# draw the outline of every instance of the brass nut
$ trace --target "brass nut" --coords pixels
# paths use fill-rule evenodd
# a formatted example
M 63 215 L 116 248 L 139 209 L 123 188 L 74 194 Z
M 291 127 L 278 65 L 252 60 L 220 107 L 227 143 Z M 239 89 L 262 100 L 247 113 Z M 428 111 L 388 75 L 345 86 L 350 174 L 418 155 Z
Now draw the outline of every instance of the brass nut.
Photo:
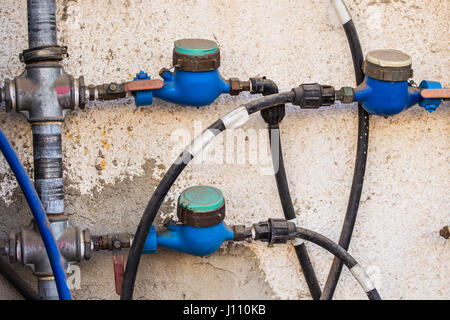
M 230 89 L 230 95 L 239 95 L 239 94 L 241 91 L 241 81 L 237 78 L 231 78 L 229 79 Z
M 354 93 L 353 88 L 349 87 L 343 87 L 338 91 L 336 91 L 336 100 L 338 100 L 342 102 L 344 104 L 352 103 L 354 100 Z
M 250 82 L 248 81 L 241 81 L 237 78 L 231 78 L 229 79 L 230 89 L 230 95 L 239 95 L 240 92 L 246 91 L 250 91 Z

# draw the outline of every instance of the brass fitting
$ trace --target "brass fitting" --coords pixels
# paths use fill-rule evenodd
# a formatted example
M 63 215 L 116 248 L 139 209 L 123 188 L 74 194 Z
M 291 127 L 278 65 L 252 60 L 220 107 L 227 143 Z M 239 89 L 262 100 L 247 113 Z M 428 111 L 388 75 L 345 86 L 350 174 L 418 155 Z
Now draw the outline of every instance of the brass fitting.
M 335 95 L 335 99 L 340 101 L 344 104 L 348 104 L 353 102 L 354 100 L 354 93 L 353 88 L 349 87 L 342 87 L 340 90 L 336 91 Z
M 250 82 L 248 81 L 241 81 L 237 78 L 231 78 L 229 79 L 230 89 L 230 95 L 234 96 L 235 95 L 239 95 L 240 92 L 246 91 L 250 91 Z

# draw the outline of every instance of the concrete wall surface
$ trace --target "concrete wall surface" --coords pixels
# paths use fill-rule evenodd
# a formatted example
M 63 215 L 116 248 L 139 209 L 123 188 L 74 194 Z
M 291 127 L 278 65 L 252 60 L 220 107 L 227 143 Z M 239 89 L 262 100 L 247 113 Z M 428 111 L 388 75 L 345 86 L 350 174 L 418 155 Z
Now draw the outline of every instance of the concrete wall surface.
M 84 74 L 87 84 L 129 81 L 142 69 L 156 78 L 161 67 L 170 67 L 174 40 L 191 37 L 211 38 L 219 43 L 222 57 L 221 72 L 225 78 L 238 77 L 243 80 L 264 75 L 276 81 L 282 91 L 302 83 L 315 82 L 339 87 L 354 85 L 352 60 L 344 32 L 328 0 L 261 0 L 249 1 L 227 0 L 119 0 L 57 0 L 58 43 L 68 45 L 70 57 L 62 62 L 67 72 L 76 77 Z M 368 162 L 359 213 L 349 252 L 368 270 L 384 299 L 450 299 L 449 242 L 439 236 L 439 229 L 450 222 L 449 188 L 450 110 L 447 103 L 431 115 L 418 106 L 390 118 L 371 116 Z M 235 97 L 224 95 L 211 105 L 200 109 L 176 106 L 156 99 L 151 107 L 136 108 L 131 98 L 115 102 L 89 103 L 85 110 L 70 112 L 63 127 L 64 172 L 67 211 L 73 224 L 97 234 L 116 232 L 134 232 L 148 200 L 166 170 L 194 135 L 221 116 L 252 98 L 248 93 Z M 226 245 L 210 257 L 197 258 L 162 249 L 156 254 L 142 257 L 136 284 L 135 299 L 311 299 L 292 245 L 269 247 L 259 242 L 237 245 Z M 317 110 L 305 110 L 289 105 L 281 128 L 286 170 L 299 221 L 306 227 L 338 240 L 346 208 L 353 174 L 357 135 L 357 106 L 337 104 Z M 234 132 L 243 140 L 224 135 L 216 140 L 204 161 L 195 161 L 186 168 L 169 193 L 156 224 L 159 229 L 163 217 L 175 217 L 176 200 L 183 189 L 196 184 L 214 185 L 222 190 L 226 199 L 228 224 L 248 224 L 282 216 L 276 185 L 271 172 L 266 124 L 259 115 L 254 115 L 241 131 Z M 359 0 L 347 2 L 358 30 L 364 52 L 385 48 L 399 49 L 413 56 L 414 80 L 438 80 L 449 86 L 449 24 L 450 0 Z M 26 1 L 0 0 L 0 81 L 13 78 L 24 69 L 17 56 L 27 46 L 27 24 Z M 116 299 L 111 252 L 102 252 L 80 263 L 81 282 L 72 292 L 75 299 Z M 30 214 L 20 190 L 4 159 L 0 156 L 0 238 L 6 237 L 10 229 L 17 229 L 30 221 Z M 23 116 L 0 111 L 1 128 L 12 142 L 19 156 L 32 176 L 32 143 L 30 126 Z M 365 299 L 365 293 L 345 268 L 335 295 L 336 299 Z M 328 253 L 315 245 L 307 244 L 321 286 L 325 282 L 333 258 Z M 0 277 L 0 299 L 20 299 L 4 279 Z M 27 267 L 14 266 L 36 288 L 35 279 Z M 221 150 L 235 155 L 223 162 Z

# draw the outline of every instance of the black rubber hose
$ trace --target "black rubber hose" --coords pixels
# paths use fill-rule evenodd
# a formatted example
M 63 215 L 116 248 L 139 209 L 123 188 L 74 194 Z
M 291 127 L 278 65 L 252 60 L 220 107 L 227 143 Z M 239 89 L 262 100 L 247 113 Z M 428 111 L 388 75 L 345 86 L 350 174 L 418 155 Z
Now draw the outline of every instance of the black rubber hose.
M 287 220 L 291 220 L 296 219 L 295 209 L 292 201 L 284 165 L 281 142 L 281 137 L 279 124 L 283 119 L 285 115 L 285 104 L 281 104 L 261 111 L 261 115 L 268 125 L 269 135 L 269 139 L 271 148 L 272 161 L 274 165 L 275 178 L 282 208 L 284 215 Z M 311 295 L 314 300 L 320 299 L 321 293 L 321 289 L 307 251 L 306 245 L 303 243 L 294 247 L 300 265 Z M 260 93 L 266 96 L 279 93 L 279 89 L 275 82 L 265 77 L 250 78 L 251 94 Z M 275 146 L 272 139 L 276 139 Z
M 143 248 L 150 229 L 162 203 L 168 192 L 171 187 L 183 170 L 194 156 L 190 153 L 188 148 L 179 156 L 166 173 L 153 194 L 142 216 L 134 237 L 129 253 L 127 263 L 124 274 L 121 297 L 122 300 L 132 300 L 136 276 Z M 254 100 L 244 105 L 247 117 L 251 114 L 276 105 L 293 101 L 294 95 L 292 92 L 285 92 Z M 210 131 L 215 136 L 225 130 L 226 126 L 222 120 L 224 116 L 203 132 Z M 203 143 L 206 139 L 204 135 L 199 143 Z M 242 108 L 239 108 L 229 113 L 230 114 Z M 194 141 L 194 145 L 197 140 L 198 136 Z
M 296 215 L 291 196 L 285 170 L 281 144 L 280 129 L 278 124 L 274 125 L 269 125 L 269 138 L 271 145 L 272 162 L 274 163 L 275 169 L 275 176 L 280 200 L 284 215 L 287 220 L 291 220 L 296 219 Z M 306 245 L 303 242 L 302 244 L 294 246 L 296 254 L 303 272 L 306 281 L 312 297 L 315 301 L 321 298 L 321 289 L 312 264 L 307 251 Z M 274 135 L 278 135 L 278 150 L 274 150 L 272 146 L 272 139 Z
M 371 282 L 364 270 L 350 254 L 343 248 L 328 238 L 320 234 L 310 230 L 298 227 L 296 236 L 300 238 L 314 243 L 325 249 L 334 255 L 335 259 L 339 259 L 342 263 L 346 265 L 352 274 L 357 280 L 364 289 L 366 293 L 370 300 L 382 300 L 378 292 Z
M 339 240 L 339 245 L 346 250 L 348 250 L 355 224 L 359 206 L 363 185 L 367 158 L 369 137 L 369 115 L 364 109 L 360 103 L 358 106 L 358 136 L 356 158 L 353 178 L 347 210 Z M 362 64 L 364 59 L 360 43 L 356 29 L 352 20 L 343 25 L 348 41 L 352 55 L 355 72 L 356 81 L 358 85 L 364 80 L 364 75 L 362 69 Z M 327 300 L 332 299 L 334 293 L 342 270 L 343 264 L 339 259 L 335 258 L 333 262 L 322 294 L 321 299 Z
M 39 300 L 37 293 L 30 287 L 28 283 L 23 280 L 11 267 L 8 263 L 4 261 L 4 259 L 0 257 L 0 273 L 16 290 L 20 294 L 27 300 Z
M 295 95 L 292 91 L 284 92 L 260 98 L 253 101 L 245 105 L 247 109 L 249 115 L 280 104 L 288 103 L 292 103 Z

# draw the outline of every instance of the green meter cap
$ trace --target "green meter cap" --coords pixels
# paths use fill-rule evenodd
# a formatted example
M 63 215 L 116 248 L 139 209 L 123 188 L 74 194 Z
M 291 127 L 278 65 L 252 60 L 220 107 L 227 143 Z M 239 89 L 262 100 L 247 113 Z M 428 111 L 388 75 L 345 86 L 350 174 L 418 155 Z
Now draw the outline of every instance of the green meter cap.
M 193 186 L 184 190 L 181 194 L 179 200 L 179 205 L 180 205 L 190 210 L 195 212 L 200 211 L 209 211 L 217 209 L 221 207 L 224 201 L 222 192 L 218 189 L 213 187 L 205 186 Z
M 179 70 L 193 72 L 205 72 L 219 69 L 220 63 L 220 50 L 217 43 L 213 41 L 204 39 L 182 39 L 174 42 L 173 57 L 173 66 Z
M 191 55 L 206 55 L 214 53 L 219 50 L 217 43 L 213 41 L 204 39 L 181 39 L 174 42 L 175 47 L 175 51 L 182 54 Z
M 178 201 L 177 215 L 180 221 L 188 225 L 199 227 L 206 227 L 216 225 L 221 223 L 225 216 L 225 203 L 222 191 L 216 188 L 209 186 L 193 186 L 184 190 L 181 194 Z

